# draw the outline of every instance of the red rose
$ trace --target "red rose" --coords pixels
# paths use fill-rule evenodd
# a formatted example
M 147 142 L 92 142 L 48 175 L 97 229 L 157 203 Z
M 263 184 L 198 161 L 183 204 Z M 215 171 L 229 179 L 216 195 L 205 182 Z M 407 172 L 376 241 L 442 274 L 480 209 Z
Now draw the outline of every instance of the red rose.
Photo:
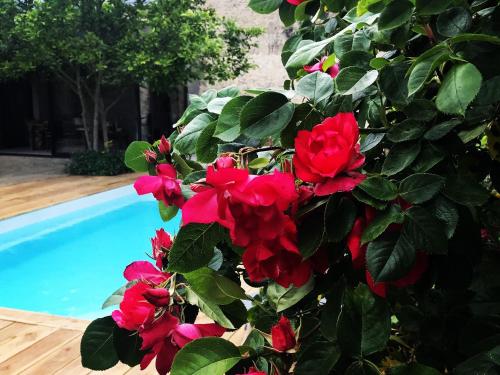
M 315 184 L 314 193 L 319 196 L 327 195 L 342 191 L 351 191 L 366 178 L 364 174 L 354 171 L 363 165 L 365 158 L 360 152 L 358 143 L 359 131 L 356 121 L 352 113 L 340 113 L 335 116 L 325 119 L 322 123 L 317 125 L 310 131 L 303 130 L 298 132 L 295 142 L 296 152 L 293 159 L 296 174 L 301 180 Z
M 317 63 L 311 66 L 304 66 L 303 68 L 306 72 L 311 73 L 318 71 L 327 73 L 333 78 L 334 78 L 338 75 L 340 68 L 338 63 L 330 67 L 325 71 L 324 71 L 323 67 L 325 60 L 326 62 L 327 57 L 325 56 Z
M 163 260 L 167 255 L 168 250 L 172 247 L 173 243 L 171 236 L 162 228 L 160 230 L 156 230 L 156 236 L 151 239 L 153 257 L 156 261 L 157 267 L 161 269 L 163 266 Z
M 287 2 L 295 6 L 297 6 L 301 4 L 303 2 L 307 0 L 287 0 Z
M 352 261 L 354 269 L 359 269 L 366 268 L 365 273 L 367 284 L 374 293 L 382 297 L 386 297 L 387 289 L 391 286 L 401 288 L 412 285 L 418 282 L 422 275 L 428 269 L 428 255 L 422 251 L 418 251 L 416 255 L 416 259 L 412 269 L 403 277 L 395 281 L 383 282 L 375 282 L 365 266 L 366 259 L 367 245 L 361 245 L 361 237 L 363 232 L 366 227 L 375 217 L 375 212 L 373 208 L 366 206 L 365 211 L 365 217 L 356 219 L 350 233 L 347 238 L 347 246 L 351 254 Z M 392 232 L 401 230 L 401 224 L 392 224 L 386 231 Z M 402 203 L 402 206 L 408 208 L 407 204 Z
M 157 200 L 161 201 L 167 206 L 174 205 L 181 208 L 183 206 L 185 199 L 182 193 L 180 185 L 182 180 L 177 179 L 177 173 L 174 167 L 170 164 L 167 164 L 162 164 L 156 166 L 157 176 L 142 176 L 138 178 L 134 184 L 134 187 L 139 195 L 151 193 Z
M 112 317 L 120 328 L 124 328 L 131 331 L 135 331 L 137 330 L 146 323 L 154 319 L 155 307 L 144 298 L 143 295 L 149 289 L 149 286 L 139 281 L 138 283 L 127 289 L 124 294 L 122 302 L 120 304 L 120 310 L 116 310 L 112 312 Z
M 275 350 L 282 352 L 284 352 L 295 347 L 296 343 L 295 334 L 292 328 L 289 320 L 282 315 L 278 323 L 279 324 L 274 325 L 271 330 L 272 341 L 272 345 Z
M 244 374 L 236 374 L 239 375 L 267 375 L 266 372 L 257 370 L 256 368 L 252 367 L 247 370 L 249 371 Z
M 170 370 L 176 353 L 185 345 L 191 341 L 202 337 L 213 336 L 220 337 L 226 330 L 216 323 L 208 324 L 179 324 L 179 320 L 174 316 L 166 311 L 161 317 L 149 323 L 139 330 L 139 334 L 143 341 L 142 343 L 141 350 L 147 351 L 140 364 L 141 370 L 144 370 L 156 356 L 156 369 L 160 375 L 166 375 Z

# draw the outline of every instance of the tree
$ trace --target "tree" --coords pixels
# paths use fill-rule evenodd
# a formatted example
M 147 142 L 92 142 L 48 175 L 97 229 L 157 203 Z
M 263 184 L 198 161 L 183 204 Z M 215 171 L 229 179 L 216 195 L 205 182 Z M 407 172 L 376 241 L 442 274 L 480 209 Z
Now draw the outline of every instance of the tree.
M 104 101 L 103 93 L 110 88 L 125 87 L 131 84 L 147 85 L 153 90 L 166 92 L 195 79 L 212 81 L 229 79 L 252 67 L 245 55 L 254 45 L 252 38 L 260 33 L 259 29 L 243 29 L 228 20 L 218 17 L 213 10 L 205 8 L 204 0 L 155 0 L 151 1 L 99 0 L 56 0 L 38 1 L 2 0 L 0 11 L 0 79 L 13 79 L 35 70 L 42 71 L 64 82 L 79 97 L 86 143 L 89 149 L 99 150 L 101 138 L 105 148 L 108 141 L 106 122 L 107 112 L 120 100 L 120 93 L 110 101 Z

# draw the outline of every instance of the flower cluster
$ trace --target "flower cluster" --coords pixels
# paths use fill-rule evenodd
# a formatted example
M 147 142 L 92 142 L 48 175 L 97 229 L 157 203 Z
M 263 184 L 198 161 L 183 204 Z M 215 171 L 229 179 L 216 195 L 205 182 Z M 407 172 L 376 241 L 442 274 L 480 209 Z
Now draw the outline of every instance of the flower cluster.
M 160 375 L 166 375 L 170 370 L 175 354 L 189 342 L 202 337 L 211 336 L 221 336 L 226 330 L 217 324 L 199 324 L 181 323 L 178 314 L 179 309 L 174 306 L 169 293 L 165 286 L 171 275 L 156 268 L 151 263 L 144 261 L 136 261 L 125 268 L 124 275 L 125 279 L 134 284 L 126 290 L 118 310 L 113 311 L 112 317 L 119 327 L 137 333 L 142 340 L 141 350 L 146 352 L 140 363 L 140 368 L 145 369 L 156 357 L 156 369 Z

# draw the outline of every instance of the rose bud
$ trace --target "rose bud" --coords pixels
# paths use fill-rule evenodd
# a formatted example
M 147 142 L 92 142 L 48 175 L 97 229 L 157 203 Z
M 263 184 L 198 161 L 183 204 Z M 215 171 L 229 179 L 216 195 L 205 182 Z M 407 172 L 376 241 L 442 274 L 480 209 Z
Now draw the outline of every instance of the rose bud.
M 220 156 L 216 161 L 216 165 L 217 169 L 231 168 L 234 167 L 235 163 L 233 158 L 229 156 Z
M 289 319 L 283 316 L 282 316 L 277 324 L 272 327 L 271 331 L 272 341 L 272 345 L 275 350 L 282 352 L 284 352 L 295 347 L 296 343 L 295 334 L 291 326 Z
M 169 154 L 171 149 L 171 146 L 169 140 L 163 135 L 162 134 L 158 148 L 159 152 L 163 154 Z
M 157 158 L 157 154 L 154 151 L 150 150 L 145 150 L 144 153 L 145 158 L 148 163 L 152 163 L 156 162 Z
M 168 306 L 170 301 L 170 295 L 167 289 L 161 288 L 149 288 L 143 292 L 143 296 L 148 302 L 157 307 L 159 307 Z

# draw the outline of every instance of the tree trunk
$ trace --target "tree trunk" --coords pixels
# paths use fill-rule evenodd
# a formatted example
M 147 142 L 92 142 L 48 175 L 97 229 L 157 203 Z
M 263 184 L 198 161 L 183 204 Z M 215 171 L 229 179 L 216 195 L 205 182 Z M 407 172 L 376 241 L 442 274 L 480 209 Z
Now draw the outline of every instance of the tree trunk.
M 109 149 L 109 143 L 108 128 L 106 119 L 107 115 L 107 111 L 104 106 L 104 101 L 102 97 L 100 99 L 100 107 L 99 105 L 101 123 L 102 129 L 102 134 L 104 149 L 107 150 Z
M 94 95 L 93 100 L 93 131 L 92 148 L 95 152 L 99 150 L 99 113 L 100 113 L 99 109 L 100 105 L 101 89 L 101 73 L 99 72 L 96 79 Z
M 76 84 L 77 94 L 79 98 L 82 111 L 82 122 L 84 130 L 84 136 L 87 150 L 91 148 L 90 133 L 89 128 L 87 103 L 86 102 L 81 83 L 81 79 L 79 69 L 77 69 L 76 78 Z

